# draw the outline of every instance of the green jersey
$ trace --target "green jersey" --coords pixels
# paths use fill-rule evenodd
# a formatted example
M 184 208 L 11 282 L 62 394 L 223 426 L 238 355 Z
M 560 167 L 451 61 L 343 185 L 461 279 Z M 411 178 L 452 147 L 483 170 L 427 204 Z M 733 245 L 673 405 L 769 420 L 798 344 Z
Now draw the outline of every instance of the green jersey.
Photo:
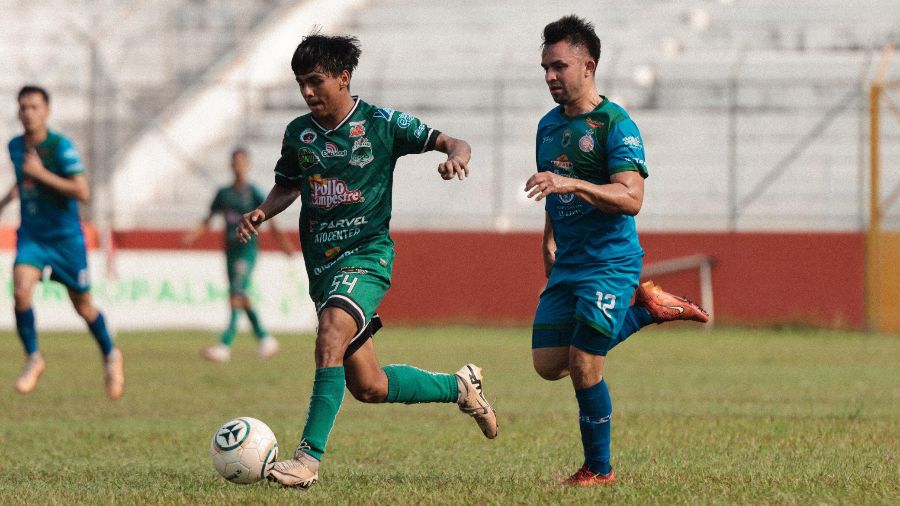
M 276 184 L 300 189 L 302 204 L 299 224 L 301 243 L 312 292 L 321 278 L 339 265 L 344 266 L 352 257 L 353 267 L 385 271 L 393 260 L 393 242 L 388 234 L 391 213 L 393 170 L 398 158 L 407 154 L 424 152 L 433 149 L 439 133 L 411 115 L 387 108 L 379 108 L 354 97 L 355 105 L 346 117 L 333 129 L 325 129 L 309 114 L 297 118 L 288 125 L 283 142 L 281 156 L 275 168 Z
M 242 244 L 236 236 L 235 229 L 240 223 L 243 214 L 253 211 L 265 200 L 265 196 L 256 185 L 249 183 L 241 187 L 236 187 L 232 185 L 222 187 L 218 190 L 210 207 L 210 213 L 221 213 L 225 220 L 225 240 L 226 252 L 230 254 L 255 253 L 257 248 L 257 241 L 250 241 L 246 244 Z

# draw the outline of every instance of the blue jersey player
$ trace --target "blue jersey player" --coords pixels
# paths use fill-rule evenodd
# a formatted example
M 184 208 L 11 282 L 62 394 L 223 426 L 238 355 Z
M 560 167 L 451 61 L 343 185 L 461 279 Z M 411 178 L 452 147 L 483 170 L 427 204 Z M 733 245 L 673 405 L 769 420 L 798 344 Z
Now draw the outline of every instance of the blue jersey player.
M 26 363 L 15 384 L 16 390 L 24 394 L 33 391 L 46 365 L 38 349 L 32 298 L 35 286 L 45 269 L 49 269 L 51 278 L 66 286 L 76 312 L 84 319 L 97 342 L 103 355 L 106 390 L 110 399 L 117 399 L 123 394 L 124 378 L 122 354 L 113 344 L 104 316 L 94 305 L 91 298 L 84 237 L 79 218 L 78 202 L 89 199 L 89 187 L 79 155 L 73 143 L 61 134 L 48 129 L 49 96 L 45 89 L 35 86 L 24 86 L 18 94 L 19 116 L 25 133 L 9 141 L 9 153 L 16 173 L 16 183 L 0 204 L 0 210 L 17 196 L 20 200 L 21 220 L 17 236 L 17 252 L 13 269 L 15 316 L 17 330 L 26 352 Z
M 708 321 L 708 314 L 687 299 L 668 294 L 649 281 L 638 287 L 644 253 L 639 243 L 634 218 L 642 206 L 644 181 L 648 175 L 640 133 L 624 109 L 598 94 L 594 79 L 601 44 L 591 24 L 575 16 L 566 16 L 544 27 L 542 65 L 551 96 L 558 105 L 539 122 L 536 141 L 537 172 L 527 181 L 525 191 L 537 201 L 546 200 L 546 219 L 543 243 L 544 264 L 548 280 L 539 302 L 534 319 L 532 345 L 534 367 L 541 377 L 554 381 L 570 375 L 579 405 L 579 422 L 584 453 L 584 466 L 566 481 L 570 484 L 584 486 L 607 484 L 616 480 L 610 465 L 610 439 L 611 399 L 602 373 L 607 352 L 649 323 L 676 320 Z M 628 306 L 636 291 L 635 305 Z

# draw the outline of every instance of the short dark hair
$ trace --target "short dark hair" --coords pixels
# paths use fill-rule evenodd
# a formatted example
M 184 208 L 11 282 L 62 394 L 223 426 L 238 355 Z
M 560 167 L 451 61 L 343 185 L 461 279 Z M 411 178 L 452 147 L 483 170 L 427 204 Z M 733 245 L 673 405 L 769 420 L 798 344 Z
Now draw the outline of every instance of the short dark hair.
M 357 37 L 346 35 L 323 35 L 318 30 L 304 37 L 296 49 L 292 58 L 291 67 L 295 75 L 300 75 L 308 73 L 318 68 L 323 72 L 335 77 L 345 70 L 352 74 L 358 64 L 361 53 L 360 43 Z
M 42 87 L 35 85 L 24 85 L 18 93 L 17 100 L 21 100 L 23 96 L 31 94 L 40 94 L 45 102 L 45 103 L 49 104 L 50 100 L 49 93 Z
M 247 148 L 239 145 L 239 146 L 234 147 L 231 154 L 232 158 L 240 154 L 244 154 L 243 155 L 248 157 L 250 156 L 249 152 Z
M 574 15 L 568 15 L 546 25 L 543 32 L 543 37 L 542 50 L 551 45 L 564 40 L 568 41 L 572 45 L 584 47 L 595 61 L 599 61 L 601 50 L 601 43 L 592 23 L 584 19 Z

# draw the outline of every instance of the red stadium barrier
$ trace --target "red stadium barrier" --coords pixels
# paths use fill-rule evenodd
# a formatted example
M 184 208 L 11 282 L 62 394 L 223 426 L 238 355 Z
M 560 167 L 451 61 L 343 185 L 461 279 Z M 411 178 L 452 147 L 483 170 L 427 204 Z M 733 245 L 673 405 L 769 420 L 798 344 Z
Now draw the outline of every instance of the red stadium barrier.
M 717 324 L 798 325 L 859 329 L 864 327 L 864 235 L 860 233 L 641 233 L 641 240 L 646 252 L 645 264 L 696 254 L 714 256 L 713 281 Z M 540 259 L 540 233 L 439 232 L 393 232 L 397 254 L 392 288 L 380 310 L 388 324 L 456 323 L 529 324 L 539 295 L 545 281 Z M 179 242 L 185 231 L 132 230 L 113 233 L 117 249 L 165 250 L 184 249 Z M 699 299 L 700 287 L 696 272 L 680 272 L 654 278 L 668 291 Z M 221 232 L 212 231 L 200 239 L 191 249 L 219 249 L 222 242 Z M 0 248 L 14 248 L 14 231 L 0 230 Z M 278 250 L 274 237 L 264 231 L 261 242 L 265 250 Z M 296 232 L 291 234 L 292 241 L 299 244 Z

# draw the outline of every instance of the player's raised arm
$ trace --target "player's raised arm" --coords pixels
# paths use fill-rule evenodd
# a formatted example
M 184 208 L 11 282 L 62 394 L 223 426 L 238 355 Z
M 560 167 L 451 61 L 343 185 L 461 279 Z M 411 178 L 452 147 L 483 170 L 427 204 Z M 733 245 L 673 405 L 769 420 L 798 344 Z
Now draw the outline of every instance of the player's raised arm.
M 241 242 L 246 243 L 252 240 L 253 236 L 259 236 L 257 228 L 268 219 L 273 218 L 292 204 L 299 196 L 301 191 L 299 187 L 288 186 L 276 183 L 270 191 L 264 202 L 256 209 L 243 215 L 241 221 L 236 230 L 237 236 Z
M 438 171 L 441 176 L 444 180 L 450 180 L 457 176 L 460 181 L 466 178 L 469 174 L 468 164 L 471 158 L 471 147 L 466 141 L 454 138 L 444 133 L 440 133 L 435 142 L 435 150 L 442 152 L 448 155 L 447 160 L 439 164 Z

